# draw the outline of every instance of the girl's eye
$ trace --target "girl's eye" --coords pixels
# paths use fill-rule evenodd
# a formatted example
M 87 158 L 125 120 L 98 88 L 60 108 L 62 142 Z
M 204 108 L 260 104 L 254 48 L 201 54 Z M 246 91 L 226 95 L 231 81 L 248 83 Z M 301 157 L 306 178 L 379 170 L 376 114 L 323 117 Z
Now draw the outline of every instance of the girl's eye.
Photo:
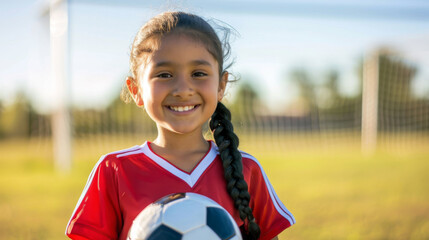
M 157 77 L 162 78 L 170 78 L 173 76 L 171 74 L 167 73 L 161 73 L 157 75 Z
M 191 75 L 194 77 L 202 77 L 207 76 L 207 74 L 203 72 L 196 72 Z

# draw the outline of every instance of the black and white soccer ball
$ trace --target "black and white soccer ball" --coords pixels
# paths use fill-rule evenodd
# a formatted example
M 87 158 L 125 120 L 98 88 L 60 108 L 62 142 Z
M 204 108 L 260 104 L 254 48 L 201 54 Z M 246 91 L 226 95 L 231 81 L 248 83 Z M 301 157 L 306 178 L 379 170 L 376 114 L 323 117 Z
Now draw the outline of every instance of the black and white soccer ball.
M 177 193 L 168 195 L 146 207 L 135 219 L 128 233 L 128 240 L 193 240 L 242 240 L 240 231 L 235 221 L 227 211 L 217 203 L 211 199 L 202 195 L 194 193 Z

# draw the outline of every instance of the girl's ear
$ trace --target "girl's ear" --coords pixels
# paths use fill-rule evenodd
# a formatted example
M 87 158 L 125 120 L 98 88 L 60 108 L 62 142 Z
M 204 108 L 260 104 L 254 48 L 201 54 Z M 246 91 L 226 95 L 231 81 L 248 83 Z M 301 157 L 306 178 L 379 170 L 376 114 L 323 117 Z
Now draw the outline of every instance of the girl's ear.
M 220 79 L 218 91 L 218 101 L 221 101 L 223 99 L 226 87 L 228 80 L 228 74 L 230 74 L 226 71 L 224 71 Z
M 130 94 L 138 107 L 142 107 L 144 105 L 143 98 L 136 80 L 132 77 L 127 77 L 126 81 L 127 87 L 129 91 Z

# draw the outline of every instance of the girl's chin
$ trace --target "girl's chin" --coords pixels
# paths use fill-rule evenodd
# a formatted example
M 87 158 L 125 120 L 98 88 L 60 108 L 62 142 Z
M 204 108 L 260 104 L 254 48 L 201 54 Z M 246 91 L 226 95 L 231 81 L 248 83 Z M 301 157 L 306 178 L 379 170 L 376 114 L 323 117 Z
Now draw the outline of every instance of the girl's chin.
M 178 134 L 183 135 L 197 133 L 201 134 L 202 130 L 202 127 L 199 127 L 191 126 L 188 124 L 185 124 L 181 125 L 171 125 L 163 128 L 162 131 L 165 133 Z

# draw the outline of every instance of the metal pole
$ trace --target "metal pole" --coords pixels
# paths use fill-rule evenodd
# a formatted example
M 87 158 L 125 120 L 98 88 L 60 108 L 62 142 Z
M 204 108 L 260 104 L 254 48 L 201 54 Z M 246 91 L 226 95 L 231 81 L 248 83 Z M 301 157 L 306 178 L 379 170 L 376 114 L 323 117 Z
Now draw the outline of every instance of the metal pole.
M 50 20 L 50 39 L 51 61 L 51 72 L 54 84 L 55 84 L 55 98 L 54 110 L 52 116 L 52 125 L 53 145 L 55 164 L 56 169 L 60 171 L 69 171 L 71 167 L 71 140 L 70 117 L 68 91 L 68 38 L 68 17 L 67 0 L 51 0 L 49 12 Z
M 379 74 L 379 55 L 378 51 L 374 51 L 366 56 L 364 60 L 363 69 L 363 77 L 362 100 L 362 118 L 361 141 L 362 153 L 368 156 L 374 154 L 376 150 L 377 146 L 377 139 L 378 117 L 378 96 Z

